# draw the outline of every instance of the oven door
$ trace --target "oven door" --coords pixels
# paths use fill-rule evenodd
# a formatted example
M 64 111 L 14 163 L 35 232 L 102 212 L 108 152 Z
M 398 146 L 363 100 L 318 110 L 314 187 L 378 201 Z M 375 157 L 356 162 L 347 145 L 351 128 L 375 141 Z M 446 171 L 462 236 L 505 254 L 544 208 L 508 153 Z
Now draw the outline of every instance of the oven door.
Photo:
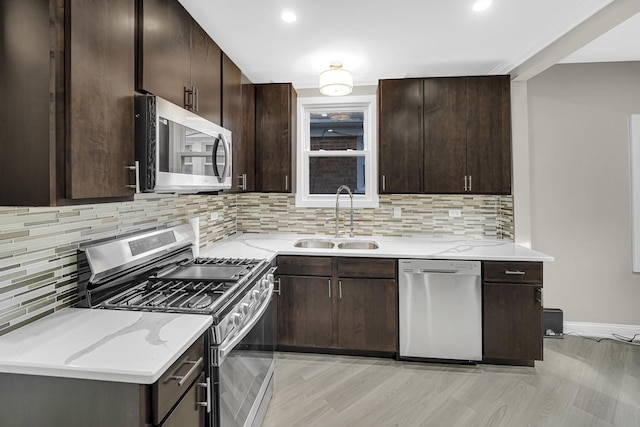
M 217 409 L 212 412 L 211 427 L 239 427 L 260 426 L 271 398 L 273 386 L 272 380 L 274 368 L 273 300 L 271 292 L 251 321 L 239 333 L 228 339 L 218 347 L 212 348 L 211 376 L 214 380 L 214 403 Z

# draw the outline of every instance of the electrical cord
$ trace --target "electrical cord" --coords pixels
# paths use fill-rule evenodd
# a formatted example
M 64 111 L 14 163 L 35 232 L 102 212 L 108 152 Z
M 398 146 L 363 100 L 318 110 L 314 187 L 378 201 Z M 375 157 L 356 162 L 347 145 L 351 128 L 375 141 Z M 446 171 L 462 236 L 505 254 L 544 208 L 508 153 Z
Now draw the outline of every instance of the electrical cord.
M 605 340 L 609 340 L 623 343 L 631 345 L 640 346 L 640 342 L 635 342 L 636 337 L 640 336 L 640 333 L 635 335 L 631 338 L 625 337 L 621 335 L 617 334 L 612 334 L 613 338 L 609 337 L 594 338 L 586 336 L 573 332 L 567 332 L 563 335 L 571 335 L 580 337 L 598 342 Z

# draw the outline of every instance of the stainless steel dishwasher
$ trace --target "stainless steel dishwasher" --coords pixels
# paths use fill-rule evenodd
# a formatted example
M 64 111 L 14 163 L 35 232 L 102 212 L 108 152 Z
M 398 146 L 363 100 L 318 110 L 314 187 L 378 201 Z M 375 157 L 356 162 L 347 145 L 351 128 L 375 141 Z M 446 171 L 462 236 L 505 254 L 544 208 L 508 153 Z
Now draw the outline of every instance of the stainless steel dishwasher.
M 476 261 L 425 260 L 414 259 L 410 260 L 399 260 L 398 266 L 399 276 L 399 296 L 400 358 L 418 358 L 477 361 L 482 359 L 482 313 L 481 290 L 481 263 Z

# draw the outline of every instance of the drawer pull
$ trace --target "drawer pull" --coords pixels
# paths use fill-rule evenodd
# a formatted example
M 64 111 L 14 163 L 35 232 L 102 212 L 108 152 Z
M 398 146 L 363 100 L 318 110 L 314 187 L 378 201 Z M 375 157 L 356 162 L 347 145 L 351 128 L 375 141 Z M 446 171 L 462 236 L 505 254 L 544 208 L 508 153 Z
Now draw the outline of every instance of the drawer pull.
M 517 270 L 505 270 L 505 272 L 503 272 L 507 275 L 523 275 L 527 274 L 523 271 Z
M 199 406 L 206 407 L 208 414 L 211 410 L 211 398 L 210 383 L 210 379 L 211 378 L 207 377 L 206 382 L 196 384 L 200 387 L 205 388 L 206 392 L 206 401 L 204 402 L 196 402 L 196 405 Z
M 203 357 L 200 357 L 197 361 L 193 361 L 185 360 L 180 366 L 187 364 L 191 364 L 193 365 L 189 371 L 183 376 L 179 376 L 173 375 L 168 378 L 169 379 L 179 380 L 178 385 L 181 386 L 186 382 L 189 377 L 195 373 L 203 362 Z

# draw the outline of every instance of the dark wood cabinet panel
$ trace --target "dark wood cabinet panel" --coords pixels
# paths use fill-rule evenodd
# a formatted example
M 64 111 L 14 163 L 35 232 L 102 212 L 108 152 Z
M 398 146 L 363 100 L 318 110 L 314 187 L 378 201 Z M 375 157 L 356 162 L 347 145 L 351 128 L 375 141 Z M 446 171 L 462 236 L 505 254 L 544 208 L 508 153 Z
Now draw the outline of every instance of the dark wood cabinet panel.
M 316 276 L 323 276 L 332 277 L 332 258 L 328 257 L 302 256 L 278 256 L 277 261 L 278 268 L 277 273 L 281 275 Z
M 334 346 L 333 332 L 334 328 L 333 303 L 331 287 L 332 287 L 331 279 L 327 278 L 291 276 L 279 276 L 280 282 L 280 294 L 277 298 L 278 322 L 277 328 L 278 332 L 278 344 L 285 346 L 316 348 L 330 348 Z
M 379 170 L 379 193 L 421 193 L 423 177 L 422 110 L 422 95 L 423 82 L 419 79 L 406 79 L 404 80 L 380 80 L 378 90 L 378 110 L 379 138 L 378 142 Z
M 56 179 L 50 179 L 56 175 L 56 149 L 55 120 L 51 115 L 56 109 L 55 96 L 50 96 L 50 78 L 57 78 L 57 70 L 49 66 L 57 59 L 57 51 L 50 52 L 50 18 L 49 1 L 3 0 L 0 4 L 0 26 L 4 34 L 0 46 L 0 89 L 1 96 L 0 111 L 2 122 L 0 129 L 0 180 L 3 186 L 0 196 L 0 204 L 17 206 L 28 205 L 48 205 L 55 202 Z
M 192 25 L 191 18 L 184 8 L 176 0 L 146 0 L 139 2 L 141 8 L 140 13 L 141 19 L 138 60 L 138 89 L 157 95 L 177 105 L 184 106 L 185 96 L 185 87 L 191 87 L 191 33 Z
M 373 258 L 364 257 L 360 258 L 338 258 L 337 271 L 338 278 L 381 278 L 395 279 L 396 275 L 396 260 L 387 258 Z
M 397 297 L 397 290 L 396 281 L 392 279 L 339 279 L 338 298 L 339 296 L 338 308 L 339 348 L 350 350 L 393 352 L 397 351 L 398 328 Z
M 67 131 L 67 197 L 74 199 L 81 199 L 107 197 L 133 197 L 133 189 L 126 187 L 134 182 L 127 168 L 134 164 L 133 122 L 134 64 L 135 32 L 134 23 L 134 3 L 128 0 L 117 0 L 106 2 L 98 0 L 66 0 L 67 13 L 70 17 L 67 35 L 69 42 L 67 49 L 68 124 Z
M 435 79 L 424 79 L 424 191 L 428 193 L 461 193 L 465 191 L 464 178 L 466 174 L 467 142 L 467 78 L 433 78 Z
M 467 77 L 467 149 L 466 164 L 467 174 L 472 180 L 470 192 L 478 194 L 511 194 L 511 128 L 510 81 L 509 76 L 493 76 L 489 77 Z
M 0 51 L 2 62 L 0 81 L 3 97 L 2 113 L 5 120 L 0 131 L 0 176 L 4 183 L 0 204 L 37 206 L 112 201 L 132 200 L 134 191 L 126 186 L 133 183 L 134 175 L 126 168 L 133 165 L 133 109 L 135 29 L 134 3 L 126 0 L 112 2 L 61 0 L 55 2 L 7 1 L 0 6 L 0 20 L 3 28 L 9 31 Z
M 483 283 L 483 358 L 488 359 L 521 360 L 543 360 L 543 345 L 542 340 L 543 330 L 543 310 L 541 300 L 541 286 L 488 283 Z
M 397 353 L 398 327 L 396 265 L 396 259 L 378 259 L 304 256 L 278 256 L 278 272 L 281 283 L 281 291 L 278 297 L 278 347 L 283 348 L 292 347 L 319 350 L 385 353 Z
M 221 124 L 222 118 L 221 92 L 223 89 L 222 82 L 221 63 L 222 53 L 219 47 L 195 21 L 191 20 L 190 66 L 190 85 L 197 90 L 196 101 L 196 107 L 191 109 L 197 114 L 217 124 Z
M 151 93 L 190 110 L 199 115 L 217 124 L 221 124 L 222 118 L 221 90 L 222 92 L 221 59 L 222 52 L 218 46 L 189 14 L 179 2 L 174 0 L 146 0 L 140 2 L 138 40 L 137 79 L 136 86 L 139 91 Z
M 483 282 L 500 283 L 525 284 L 537 284 L 542 285 L 543 279 L 543 262 L 517 262 L 511 261 L 507 262 L 499 261 L 485 261 L 483 264 Z
M 296 103 L 297 95 L 291 84 L 262 84 L 255 85 L 256 119 L 256 190 L 266 192 L 294 192 L 294 172 L 293 163 L 295 155 L 296 125 Z
M 232 131 L 233 147 L 233 170 L 234 178 L 232 181 L 232 190 L 244 190 L 246 185 L 243 181 L 245 175 L 253 175 L 253 173 L 247 169 L 247 156 L 245 156 L 245 151 L 249 151 L 254 152 L 255 148 L 245 142 L 244 134 L 243 111 L 242 75 L 240 69 L 223 53 L 222 66 L 222 92 L 223 114 L 222 126 Z M 251 166 L 251 171 L 255 168 Z
M 477 77 L 456 77 L 392 80 L 380 80 L 379 85 L 379 147 L 380 193 L 469 194 L 511 194 L 511 132 L 510 109 L 510 76 L 482 76 Z
M 241 130 L 242 140 L 238 149 L 238 157 L 234 151 L 234 162 L 239 166 L 234 171 L 236 176 L 242 176 L 241 184 L 243 188 L 238 188 L 239 190 L 250 191 L 254 191 L 256 187 L 256 160 L 255 151 L 256 139 L 255 126 L 256 122 L 255 87 L 253 84 L 242 84 L 242 126 Z M 238 182 L 235 186 L 239 187 Z
M 199 390 L 198 383 L 202 383 L 206 380 L 203 372 L 197 382 L 193 383 L 180 402 L 163 423 L 159 427 L 205 427 L 206 423 L 206 411 L 199 403 L 207 401 L 206 396 L 199 396 Z

